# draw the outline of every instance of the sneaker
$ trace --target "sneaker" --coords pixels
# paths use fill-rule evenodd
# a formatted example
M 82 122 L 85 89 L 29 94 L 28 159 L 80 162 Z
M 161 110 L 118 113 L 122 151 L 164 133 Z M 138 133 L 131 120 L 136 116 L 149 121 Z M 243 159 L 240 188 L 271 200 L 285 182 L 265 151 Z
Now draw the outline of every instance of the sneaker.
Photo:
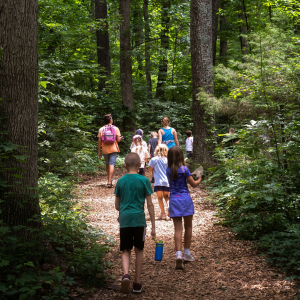
M 181 254 L 177 254 L 179 255 L 176 255 L 176 264 L 175 268 L 178 269 L 184 269 L 183 263 L 183 259 Z
M 185 254 L 184 252 L 183 256 L 183 260 L 187 261 L 192 262 L 194 261 L 194 257 L 190 254 L 192 253 L 188 254 Z
M 134 281 L 133 286 L 133 293 L 141 293 L 142 291 L 142 284 L 136 283 Z
M 125 294 L 129 294 L 130 292 L 129 288 L 130 284 L 130 276 L 127 274 L 125 274 L 122 279 L 121 285 L 120 292 Z

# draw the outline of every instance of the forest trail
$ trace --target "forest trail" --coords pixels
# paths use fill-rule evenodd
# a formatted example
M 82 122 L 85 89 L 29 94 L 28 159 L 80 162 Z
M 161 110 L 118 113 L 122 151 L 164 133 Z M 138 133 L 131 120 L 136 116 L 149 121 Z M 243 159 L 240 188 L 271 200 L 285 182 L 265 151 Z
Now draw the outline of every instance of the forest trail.
M 119 293 L 120 284 L 122 276 L 121 252 L 119 250 L 118 212 L 114 209 L 114 190 L 106 187 L 106 175 L 96 177 L 90 178 L 82 182 L 81 187 L 83 192 L 82 201 L 92 208 L 89 219 L 91 224 L 101 227 L 106 234 L 114 237 L 116 244 L 107 255 L 107 259 L 113 262 L 114 266 L 106 271 L 107 282 L 105 287 L 96 290 L 92 293 L 77 297 L 73 299 L 200 299 L 291 299 L 295 299 L 297 291 L 296 283 L 283 280 L 286 276 L 279 274 L 251 249 L 252 242 L 236 240 L 230 229 L 220 226 L 214 226 L 213 222 L 217 220 L 214 215 L 215 209 L 206 199 L 206 194 L 202 187 L 194 188 L 189 187 L 195 206 L 195 212 L 193 226 L 193 234 L 191 251 L 195 258 L 194 263 L 185 263 L 185 270 L 175 270 L 175 254 L 173 238 L 173 221 L 156 220 L 156 231 L 157 240 L 162 239 L 166 245 L 162 262 L 154 262 L 155 244 L 150 236 L 150 221 L 147 221 L 147 234 L 144 252 L 144 263 L 142 276 L 143 292 L 139 295 L 134 294 L 124 295 Z M 132 282 L 134 278 L 134 270 L 135 256 L 133 251 L 130 272 Z M 156 219 L 159 214 L 159 209 L 156 194 L 153 194 L 153 202 L 155 206 Z M 126 172 L 119 169 L 114 177 L 114 183 Z

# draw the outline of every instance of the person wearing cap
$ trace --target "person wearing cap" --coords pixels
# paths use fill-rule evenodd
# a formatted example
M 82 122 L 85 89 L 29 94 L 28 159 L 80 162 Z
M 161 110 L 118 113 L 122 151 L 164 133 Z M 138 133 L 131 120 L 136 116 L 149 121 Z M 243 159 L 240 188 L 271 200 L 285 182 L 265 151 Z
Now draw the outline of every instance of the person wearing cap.
M 142 139 L 143 135 L 143 131 L 142 129 L 138 129 L 136 132 L 136 136 L 137 135 L 141 136 Z M 148 150 L 147 144 L 146 142 L 142 140 L 142 146 L 146 148 L 147 152 Z M 131 151 L 134 146 L 135 148 L 135 143 L 133 141 L 130 147 L 130 149 Z
M 139 135 L 135 135 L 133 138 L 134 147 L 132 147 L 131 152 L 137 153 L 139 155 L 140 159 L 140 164 L 139 171 L 138 173 L 143 176 L 145 176 L 145 172 L 144 170 L 146 161 L 147 163 L 148 161 L 149 155 L 147 149 L 142 145 L 143 141 L 141 136 Z

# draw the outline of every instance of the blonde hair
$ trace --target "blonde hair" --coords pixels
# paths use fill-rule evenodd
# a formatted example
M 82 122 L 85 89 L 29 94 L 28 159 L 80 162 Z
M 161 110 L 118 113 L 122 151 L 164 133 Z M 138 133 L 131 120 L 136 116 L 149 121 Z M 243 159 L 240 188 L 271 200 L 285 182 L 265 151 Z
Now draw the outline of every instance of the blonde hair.
M 143 144 L 143 139 L 141 137 L 137 137 L 139 138 L 136 138 L 134 142 L 135 142 L 135 149 L 136 149 L 135 153 L 140 154 L 143 149 L 142 142 Z
M 156 156 L 163 157 L 161 156 L 167 157 L 168 153 L 168 147 L 164 144 L 160 144 L 155 148 L 154 155 Z
M 162 120 L 163 127 L 164 126 L 168 126 L 170 123 L 170 121 L 168 117 L 164 117 Z
M 157 132 L 151 132 L 151 138 L 153 138 L 153 137 L 158 135 Z

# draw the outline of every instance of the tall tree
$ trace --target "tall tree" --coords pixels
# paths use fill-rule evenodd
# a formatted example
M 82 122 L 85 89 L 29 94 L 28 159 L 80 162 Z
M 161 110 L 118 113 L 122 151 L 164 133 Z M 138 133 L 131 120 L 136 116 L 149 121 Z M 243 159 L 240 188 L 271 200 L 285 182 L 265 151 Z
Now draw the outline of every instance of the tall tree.
M 5 201 L 0 203 L 0 208 L 3 212 L 1 218 L 4 224 L 11 227 L 21 225 L 33 228 L 39 228 L 42 223 L 31 221 L 34 215 L 40 216 L 39 202 L 36 190 L 38 183 L 38 170 L 37 166 L 38 158 L 38 43 L 38 0 L 8 0 L 0 3 L 0 46 L 3 50 L 3 55 L 0 59 L 0 111 L 1 117 L 0 128 L 2 141 L 11 142 L 20 146 L 13 155 L 27 155 L 26 161 L 22 162 L 12 157 L 2 164 L 4 165 L 1 174 L 2 179 L 7 182 L 7 187 L 0 190 L 0 198 Z M 19 231 L 19 236 L 27 239 L 31 238 L 30 229 Z
M 213 132 L 213 124 L 214 120 L 212 115 L 207 112 L 203 104 L 198 99 L 198 93 L 202 94 L 213 95 L 214 91 L 213 61 L 212 54 L 212 7 L 211 0 L 191 0 L 190 14 L 191 18 L 190 29 L 191 51 L 192 79 L 192 85 L 194 132 L 194 142 L 193 146 L 194 152 L 193 157 L 195 161 L 205 166 L 211 166 L 213 163 L 213 159 L 212 155 L 214 135 Z
M 248 23 L 246 9 L 244 0 L 241 0 L 240 5 L 240 10 L 239 14 L 240 22 L 240 28 L 239 26 L 240 32 L 240 39 L 241 49 L 242 55 L 246 55 L 249 54 L 248 43 L 246 36 L 248 28 Z
M 148 6 L 148 0 L 144 0 L 143 9 L 144 13 L 145 31 L 145 71 L 147 84 L 148 98 L 151 98 L 152 96 L 152 83 L 150 69 L 151 71 L 150 51 L 150 41 L 149 43 L 150 37 L 150 27 L 149 23 Z
M 220 0 L 212 0 L 212 43 L 213 61 L 213 65 L 215 65 L 216 53 L 217 47 L 217 43 L 218 25 L 218 18 L 219 14 L 218 14 L 220 6 Z
M 127 115 L 124 117 L 123 121 L 124 131 L 135 131 L 135 123 L 133 118 L 134 104 L 132 82 L 132 68 L 131 61 L 130 30 L 130 0 L 120 0 L 120 14 L 122 18 L 120 29 L 120 63 L 121 85 L 122 98 L 125 109 L 127 107 Z
M 168 63 L 167 52 L 169 49 L 169 28 L 170 18 L 169 14 L 170 4 L 170 0 L 161 0 L 162 5 L 161 20 L 161 30 L 160 34 L 162 55 L 159 65 L 158 77 L 157 82 L 156 97 L 160 99 L 165 100 L 165 87 L 167 79 Z
M 219 29 L 220 35 L 220 54 L 219 52 L 220 58 L 220 62 L 224 64 L 226 67 L 227 63 L 227 33 L 226 35 L 227 20 L 225 8 L 226 8 L 226 0 L 222 0 L 220 5 L 221 9 L 220 22 L 220 31 Z
M 109 37 L 107 17 L 107 4 L 106 0 L 91 0 L 95 2 L 95 19 L 100 22 L 101 26 L 96 32 L 97 40 L 97 51 L 98 63 L 100 67 L 99 90 L 101 91 L 105 86 L 106 77 L 110 75 L 111 72 L 110 55 Z

